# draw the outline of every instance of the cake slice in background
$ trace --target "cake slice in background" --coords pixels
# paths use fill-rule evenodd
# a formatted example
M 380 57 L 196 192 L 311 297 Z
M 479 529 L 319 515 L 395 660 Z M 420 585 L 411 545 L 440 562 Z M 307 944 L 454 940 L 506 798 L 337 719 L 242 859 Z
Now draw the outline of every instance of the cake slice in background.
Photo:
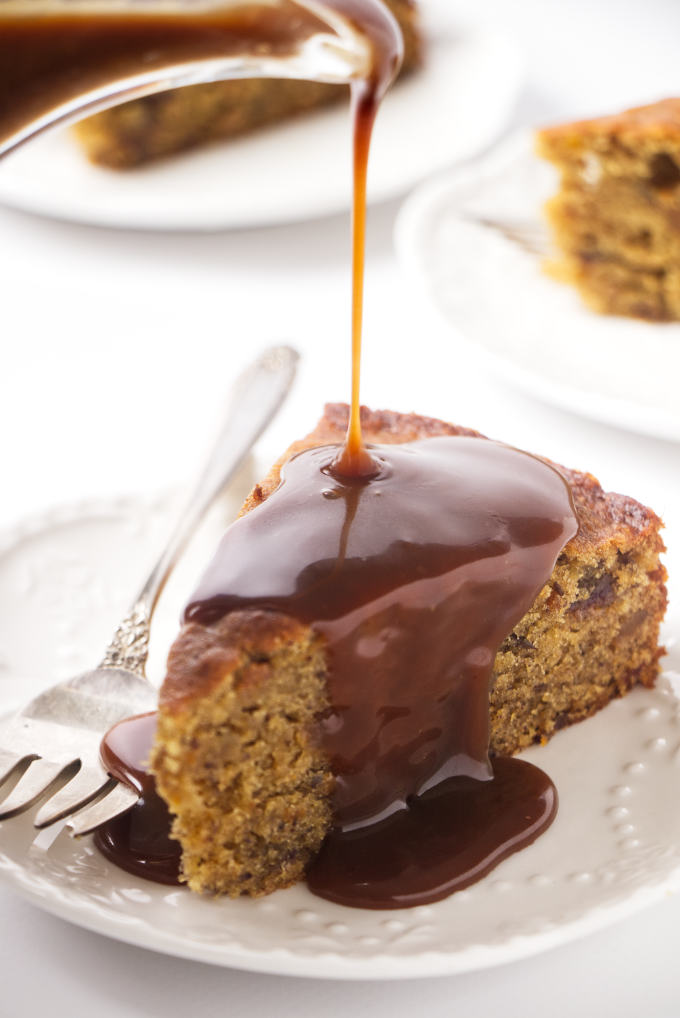
M 231 895 L 267 893 L 301 880 L 332 824 L 333 776 L 319 737 L 317 719 L 328 707 L 326 680 L 328 667 L 322 639 L 308 626 L 274 611 L 237 610 L 208 625 L 193 621 L 184 625 L 170 652 L 167 675 L 160 694 L 158 728 L 151 763 L 159 791 L 175 816 L 173 833 L 183 846 L 183 878 L 194 891 Z M 605 493 L 592 475 L 558 468 L 571 486 L 580 530 L 560 554 L 554 572 L 496 657 L 491 692 L 491 752 L 510 755 L 587 717 L 637 684 L 652 686 L 659 670 L 659 625 L 667 604 L 659 517 L 629 497 Z M 404 443 L 445 434 L 484 438 L 474 432 L 430 418 L 362 409 L 364 439 L 375 444 Z M 343 442 L 349 408 L 330 404 L 312 434 L 292 446 L 246 501 L 243 512 L 250 512 L 267 499 L 278 485 L 281 466 L 291 455 L 311 447 Z
M 347 86 L 308 81 L 265 78 L 243 79 L 187 86 L 129 102 L 102 112 L 75 125 L 75 134 L 92 163 L 114 169 L 132 168 L 165 156 L 210 142 L 232 138 L 252 130 L 274 124 L 292 116 L 348 99 Z M 384 0 L 400 24 L 404 40 L 404 59 L 400 75 L 418 68 L 422 58 L 422 43 L 415 0 Z
M 561 189 L 545 208 L 560 255 L 551 266 L 559 277 L 577 286 L 586 304 L 598 312 L 631 316 L 656 321 L 680 320 L 680 99 L 669 99 L 613 115 L 545 128 L 537 133 L 537 152 L 556 166 L 561 173 Z

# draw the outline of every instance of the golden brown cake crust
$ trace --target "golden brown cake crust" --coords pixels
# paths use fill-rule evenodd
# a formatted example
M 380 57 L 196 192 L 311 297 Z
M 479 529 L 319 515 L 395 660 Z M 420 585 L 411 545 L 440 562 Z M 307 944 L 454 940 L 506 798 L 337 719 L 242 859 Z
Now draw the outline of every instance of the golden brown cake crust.
M 594 138 L 609 135 L 634 144 L 647 140 L 668 141 L 677 142 L 680 132 L 680 98 L 668 98 L 654 103 L 628 109 L 619 113 L 544 127 L 538 133 L 539 144 L 542 154 L 549 158 L 552 146 L 590 141 Z
M 246 612 L 232 612 L 210 627 L 191 622 L 183 627 L 182 639 L 174 642 L 169 654 L 167 668 L 168 677 L 162 687 L 159 702 L 163 709 L 174 710 L 182 707 L 195 698 L 211 691 L 221 680 L 224 675 L 237 669 L 247 662 L 259 657 L 270 656 L 283 646 L 300 639 L 306 627 L 292 618 L 272 612 L 250 610 Z

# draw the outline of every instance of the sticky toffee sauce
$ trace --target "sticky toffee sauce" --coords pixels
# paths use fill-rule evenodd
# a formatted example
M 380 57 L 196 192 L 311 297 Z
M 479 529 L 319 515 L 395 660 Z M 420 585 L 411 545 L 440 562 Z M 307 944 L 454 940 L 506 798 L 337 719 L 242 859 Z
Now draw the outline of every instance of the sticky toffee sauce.
M 334 468 L 335 446 L 320 447 L 297 455 L 284 465 L 280 487 L 260 506 L 230 527 L 185 614 L 185 620 L 211 625 L 226 613 L 251 608 L 275 611 L 307 623 L 323 635 L 327 648 L 329 710 L 319 719 L 320 735 L 335 777 L 334 828 L 307 877 L 314 893 L 345 904 L 385 908 L 433 901 L 478 878 L 509 853 L 533 840 L 553 820 L 557 796 L 550 780 L 530 764 L 514 760 L 489 761 L 489 691 L 494 660 L 501 643 L 527 611 L 551 573 L 559 552 L 576 530 L 569 489 L 559 474 L 534 457 L 480 438 L 437 437 L 401 445 L 367 446 L 377 471 L 369 478 L 340 476 Z
M 25 0 L 23 4 L 8 4 L 9 11 L 0 11 L 0 142 L 28 123 L 87 95 L 95 101 L 99 89 L 187 63 L 230 59 L 252 54 L 277 59 L 292 56 L 315 34 L 329 32 L 328 25 L 294 0 L 277 0 L 275 6 L 265 0 L 246 0 L 241 4 L 220 7 L 218 3 L 184 11 L 158 1 L 156 8 L 116 9 L 115 5 L 100 4 L 60 7 L 42 3 L 36 13 Z M 342 14 L 345 0 L 332 0 L 326 5 Z
M 99 828 L 94 835 L 95 844 L 104 855 L 129 872 L 157 882 L 174 885 L 179 883 L 181 853 L 179 843 L 170 837 L 171 816 L 164 801 L 157 793 L 154 779 L 146 767 L 156 730 L 157 714 L 149 713 L 124 720 L 111 728 L 102 741 L 100 753 L 102 765 L 112 776 L 129 785 L 141 794 L 139 800 L 131 809 Z
M 232 524 L 184 616 L 209 626 L 230 611 L 254 607 L 284 613 L 312 626 L 327 641 L 329 708 L 319 720 L 319 732 L 335 777 L 334 825 L 307 877 L 313 893 L 343 904 L 368 908 L 398 908 L 436 901 L 482 877 L 505 857 L 531 842 L 553 821 L 557 806 L 556 788 L 543 772 L 522 760 L 489 757 L 489 690 L 496 652 L 549 578 L 561 549 L 578 529 L 568 486 L 557 472 L 532 456 L 480 438 L 446 436 L 399 445 L 364 446 L 361 430 L 359 392 L 367 159 L 376 108 L 399 63 L 399 46 L 393 23 L 369 0 L 333 0 L 371 39 L 376 56 L 372 76 L 353 85 L 354 139 L 352 402 L 345 443 L 302 452 L 284 465 L 280 486 L 263 504 Z M 122 721 L 104 738 L 102 756 L 108 771 L 143 791 L 140 804 L 96 833 L 96 843 L 106 856 L 125 869 L 169 884 L 177 880 L 181 848 L 168 837 L 169 817 L 143 765 L 153 740 L 154 715 Z

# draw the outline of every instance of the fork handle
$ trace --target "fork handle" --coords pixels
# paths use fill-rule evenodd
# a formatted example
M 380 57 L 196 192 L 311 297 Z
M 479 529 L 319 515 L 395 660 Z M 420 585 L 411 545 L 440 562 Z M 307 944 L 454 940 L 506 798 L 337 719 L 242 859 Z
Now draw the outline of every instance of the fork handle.
M 269 348 L 241 374 L 234 385 L 227 418 L 190 498 L 178 520 L 164 550 L 129 611 L 116 630 L 99 666 L 106 668 L 125 668 L 143 677 L 148 654 L 151 619 L 162 589 L 190 538 L 210 507 L 242 464 L 252 447 L 280 407 L 292 385 L 299 355 L 288 345 Z

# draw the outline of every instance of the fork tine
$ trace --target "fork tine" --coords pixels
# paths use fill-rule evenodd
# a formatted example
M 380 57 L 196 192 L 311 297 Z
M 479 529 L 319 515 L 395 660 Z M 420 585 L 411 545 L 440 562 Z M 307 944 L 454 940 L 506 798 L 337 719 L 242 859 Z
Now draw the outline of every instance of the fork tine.
M 69 820 L 67 825 L 73 837 L 78 837 L 88 834 L 107 821 L 125 812 L 138 801 L 139 795 L 126 785 L 116 782 L 110 792 Z
M 530 254 L 537 256 L 546 256 L 549 251 L 549 242 L 544 228 L 539 224 L 527 223 L 519 221 L 502 220 L 480 216 L 471 217 L 467 216 L 465 218 L 487 229 L 494 231 Z
M 42 799 L 60 788 L 77 773 L 81 766 L 79 758 L 66 763 L 56 763 L 38 758 L 33 761 L 8 797 L 0 805 L 0 820 L 8 819 L 26 811 Z
M 40 758 L 37 754 L 28 755 L 14 754 L 4 751 L 0 751 L 0 787 L 4 784 L 11 778 L 25 771 L 32 762 Z
M 34 826 L 39 829 L 43 829 L 97 801 L 113 789 L 116 783 L 115 779 L 109 776 L 102 770 L 97 770 L 93 768 L 84 768 L 59 791 L 51 797 L 40 809 L 34 821 Z

